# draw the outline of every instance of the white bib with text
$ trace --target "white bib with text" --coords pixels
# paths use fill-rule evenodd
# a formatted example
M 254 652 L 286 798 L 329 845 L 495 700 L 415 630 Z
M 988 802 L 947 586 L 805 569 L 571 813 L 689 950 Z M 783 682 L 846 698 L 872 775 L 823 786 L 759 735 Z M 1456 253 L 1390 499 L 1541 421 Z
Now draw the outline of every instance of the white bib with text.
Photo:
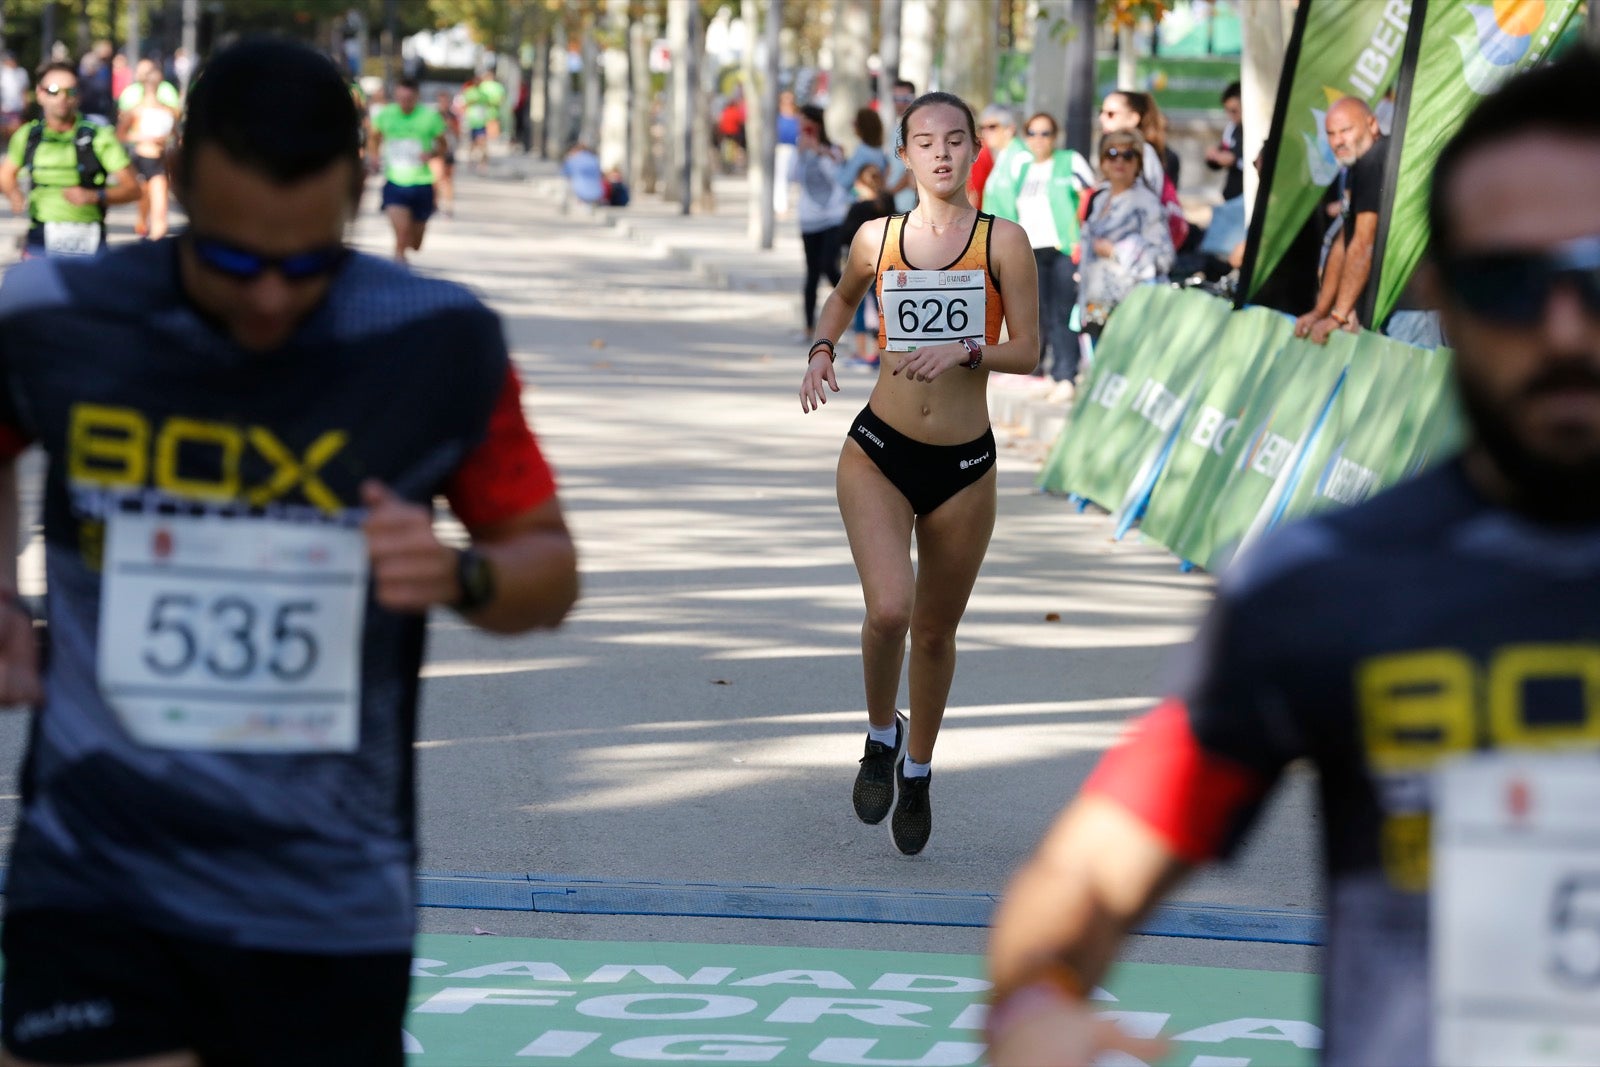
M 50 255 L 75 255 L 84 256 L 93 255 L 99 251 L 102 239 L 102 227 L 100 223 L 69 222 L 44 222 L 43 227 L 45 248 Z
M 913 351 L 922 346 L 957 341 L 963 338 L 984 339 L 987 294 L 984 270 L 949 271 L 887 270 L 882 277 L 883 314 L 885 325 L 886 350 L 896 352 Z
M 368 556 L 359 529 L 253 518 L 120 513 L 108 517 L 102 581 L 98 658 L 100 688 L 126 729 L 139 742 L 154 747 L 266 753 L 355 751 L 359 740 L 360 655 L 368 579 Z
M 386 162 L 389 166 L 398 169 L 420 167 L 424 161 L 423 147 L 418 141 L 406 139 L 387 140 L 383 145 Z
M 1431 917 L 1431 937 L 1436 1063 L 1453 1067 L 1466 1064 L 1541 1066 L 1600 1064 L 1600 755 L 1544 755 L 1519 752 L 1476 755 L 1441 769 L 1435 776 Z

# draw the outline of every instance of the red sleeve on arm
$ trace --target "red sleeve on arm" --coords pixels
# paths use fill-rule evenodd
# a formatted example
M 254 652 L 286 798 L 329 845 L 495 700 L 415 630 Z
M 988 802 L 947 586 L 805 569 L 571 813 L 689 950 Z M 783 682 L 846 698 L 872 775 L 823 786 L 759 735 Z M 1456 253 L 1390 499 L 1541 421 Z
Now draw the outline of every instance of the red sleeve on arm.
M 0 461 L 12 460 L 21 455 L 29 446 L 31 442 L 16 428 L 0 423 Z
M 490 419 L 486 436 L 451 477 L 446 492 L 453 513 L 470 530 L 503 522 L 537 507 L 555 495 L 556 487 L 551 471 L 524 416 L 521 405 L 521 387 L 514 370 L 508 367 L 506 378 Z
M 1135 724 L 1128 736 L 1106 755 L 1086 783 L 1082 792 L 1110 798 L 1142 820 L 1188 862 L 1199 863 L 1217 856 L 1227 843 L 1241 813 L 1260 799 L 1270 784 L 1261 774 L 1202 748 L 1193 733 L 1187 709 L 1182 702 L 1171 698 Z

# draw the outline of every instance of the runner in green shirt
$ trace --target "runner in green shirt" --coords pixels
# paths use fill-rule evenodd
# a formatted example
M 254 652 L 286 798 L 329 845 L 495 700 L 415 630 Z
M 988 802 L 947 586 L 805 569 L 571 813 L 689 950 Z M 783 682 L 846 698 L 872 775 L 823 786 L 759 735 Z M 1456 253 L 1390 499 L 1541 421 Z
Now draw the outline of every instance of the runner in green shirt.
M 470 158 L 476 172 L 482 173 L 486 165 L 488 152 L 487 127 L 489 116 L 488 102 L 482 87 L 482 78 L 474 78 L 465 84 L 462 91 L 463 119 L 468 132 Z
M 41 72 L 36 96 L 44 117 L 24 125 L 12 136 L 5 159 L 0 162 L 0 190 L 16 215 L 26 213 L 30 221 L 24 255 L 94 255 L 104 246 L 106 206 L 137 200 L 140 190 L 135 171 L 113 128 L 86 124 L 78 110 L 78 78 L 70 63 L 51 63 Z M 17 181 L 22 170 L 30 171 L 31 191 L 25 199 Z
M 507 91 L 503 84 L 499 82 L 493 72 L 489 71 L 483 75 L 477 88 L 486 110 L 487 137 L 491 142 L 499 140 L 501 130 L 501 117 Z
M 393 225 L 396 239 L 395 259 L 405 263 L 409 251 L 420 250 L 427 222 L 435 210 L 434 177 L 429 161 L 447 151 L 444 118 L 432 108 L 419 105 L 419 86 L 414 79 L 403 79 L 396 85 L 395 102 L 381 110 L 373 124 L 373 139 L 369 159 L 381 160 L 385 179 L 381 206 Z

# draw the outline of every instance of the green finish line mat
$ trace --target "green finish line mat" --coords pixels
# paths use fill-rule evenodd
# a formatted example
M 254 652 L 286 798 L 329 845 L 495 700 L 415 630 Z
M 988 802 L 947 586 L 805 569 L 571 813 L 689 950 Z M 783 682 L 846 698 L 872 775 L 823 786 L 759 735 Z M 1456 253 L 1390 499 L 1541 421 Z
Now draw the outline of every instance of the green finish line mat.
M 406 1039 L 411 1067 L 494 1067 L 537 1064 L 608 1065 L 652 1063 L 809 1064 L 957 1067 L 982 1063 L 985 982 L 982 958 L 973 955 L 640 942 L 621 943 L 421 934 L 417 945 Z M 1173 1067 L 1296 1067 L 1315 1063 L 1320 1040 L 1316 975 L 1125 962 L 1094 995 L 1099 1007 L 1137 1035 L 1169 1037 Z M 1101 1060 L 1108 1067 L 1136 1067 L 1139 1061 L 1125 1056 Z

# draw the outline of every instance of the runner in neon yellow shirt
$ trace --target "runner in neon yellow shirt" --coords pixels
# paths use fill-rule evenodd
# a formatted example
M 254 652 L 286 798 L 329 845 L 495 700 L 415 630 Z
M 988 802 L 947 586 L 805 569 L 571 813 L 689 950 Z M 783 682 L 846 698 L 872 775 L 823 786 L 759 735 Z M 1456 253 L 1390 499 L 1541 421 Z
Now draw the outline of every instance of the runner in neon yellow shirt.
M 476 172 L 482 173 L 487 163 L 487 129 L 489 109 L 480 78 L 474 78 L 465 84 L 462 91 L 463 119 L 468 132 L 470 158 Z
M 499 81 L 491 70 L 484 74 L 478 86 L 478 91 L 486 110 L 487 138 L 492 142 L 500 139 L 501 129 L 501 118 L 507 91 L 504 85 Z
M 5 159 L 0 162 L 0 194 L 7 198 L 15 215 L 26 213 L 30 224 L 23 255 L 95 255 L 105 244 L 105 215 L 108 205 L 136 201 L 140 188 L 133 168 L 112 127 L 96 127 L 84 121 L 78 109 L 78 78 L 71 64 L 52 62 L 41 72 L 36 97 L 44 117 L 22 126 L 11 138 Z M 31 192 L 24 198 L 17 179 L 24 169 L 30 173 Z
M 373 141 L 369 158 L 381 161 L 385 179 L 381 203 L 394 228 L 396 240 L 395 259 L 405 263 L 409 251 L 420 250 L 428 220 L 435 210 L 434 177 L 429 161 L 446 153 L 444 118 L 432 108 L 419 105 L 419 87 L 414 79 L 403 79 L 396 85 L 395 102 L 381 110 L 373 124 Z

